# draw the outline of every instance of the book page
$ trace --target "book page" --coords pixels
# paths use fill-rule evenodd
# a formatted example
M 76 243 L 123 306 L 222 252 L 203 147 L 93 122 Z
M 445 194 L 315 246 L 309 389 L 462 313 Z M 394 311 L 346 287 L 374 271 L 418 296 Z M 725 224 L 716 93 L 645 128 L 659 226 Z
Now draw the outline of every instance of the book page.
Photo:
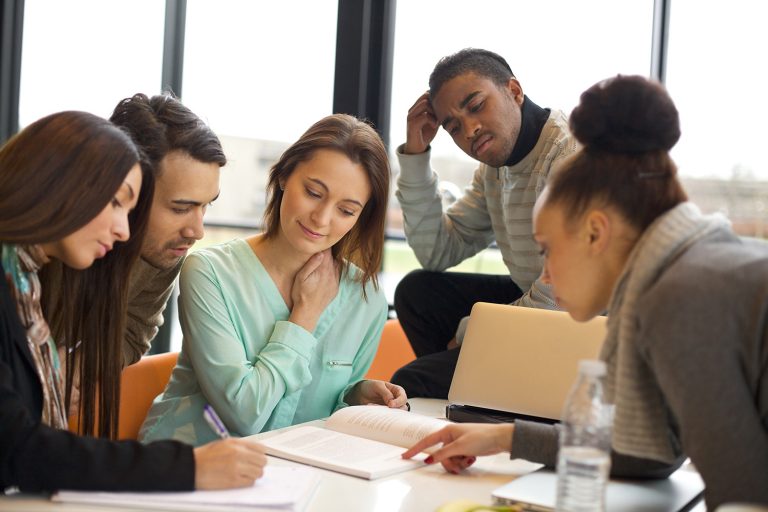
M 408 448 L 427 435 L 440 429 L 447 425 L 447 421 L 403 410 L 389 408 L 384 406 L 364 405 L 347 407 L 337 411 L 326 420 L 325 427 L 329 429 L 394 445 L 404 448 Z
M 372 479 L 423 466 L 420 460 L 402 460 L 401 455 L 404 450 L 400 447 L 326 429 L 312 426 L 301 426 L 288 429 L 279 434 L 259 440 L 266 448 L 268 454 L 363 478 Z

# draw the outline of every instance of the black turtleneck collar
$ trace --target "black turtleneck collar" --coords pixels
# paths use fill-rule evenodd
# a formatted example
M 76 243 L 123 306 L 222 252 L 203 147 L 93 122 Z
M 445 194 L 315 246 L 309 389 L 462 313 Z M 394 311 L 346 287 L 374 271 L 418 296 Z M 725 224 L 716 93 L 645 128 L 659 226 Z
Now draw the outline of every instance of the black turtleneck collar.
M 519 134 L 514 147 L 510 155 L 505 164 L 507 166 L 512 166 L 520 162 L 535 146 L 541 134 L 543 128 L 550 114 L 550 109 L 541 108 L 525 95 L 521 110 L 521 125 Z

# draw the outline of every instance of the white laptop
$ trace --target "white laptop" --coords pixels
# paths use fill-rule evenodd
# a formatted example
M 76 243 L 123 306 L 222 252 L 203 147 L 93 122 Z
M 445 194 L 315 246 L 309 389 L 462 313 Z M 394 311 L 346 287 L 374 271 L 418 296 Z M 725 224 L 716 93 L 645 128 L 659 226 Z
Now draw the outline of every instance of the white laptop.
M 683 467 L 675 472 L 667 479 L 643 480 L 622 480 L 610 479 L 606 489 L 606 512 L 675 512 L 681 510 L 688 510 L 698 503 L 703 495 L 704 485 L 698 472 Z M 549 512 L 555 510 L 557 477 L 554 471 L 542 469 L 518 478 L 492 492 L 495 505 L 521 505 L 523 509 L 538 512 Z
M 559 420 L 566 397 L 577 375 L 579 359 L 597 359 L 606 331 L 606 317 L 597 317 L 585 323 L 576 322 L 565 312 L 479 302 L 475 304 L 472 310 L 448 396 L 446 417 L 452 421 L 499 422 L 523 418 L 553 423 Z

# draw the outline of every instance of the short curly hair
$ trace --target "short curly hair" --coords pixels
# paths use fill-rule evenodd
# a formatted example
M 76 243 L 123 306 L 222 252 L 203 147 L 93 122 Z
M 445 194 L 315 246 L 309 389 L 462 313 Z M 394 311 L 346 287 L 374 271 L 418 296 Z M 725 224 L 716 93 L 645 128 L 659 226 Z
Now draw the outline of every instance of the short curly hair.
M 434 98 L 445 83 L 453 78 L 468 73 L 472 73 L 489 79 L 501 87 L 505 86 L 511 78 L 515 77 L 509 65 L 505 59 L 492 51 L 474 48 L 465 48 L 453 54 L 441 58 L 436 65 L 429 78 L 429 85 L 430 97 Z

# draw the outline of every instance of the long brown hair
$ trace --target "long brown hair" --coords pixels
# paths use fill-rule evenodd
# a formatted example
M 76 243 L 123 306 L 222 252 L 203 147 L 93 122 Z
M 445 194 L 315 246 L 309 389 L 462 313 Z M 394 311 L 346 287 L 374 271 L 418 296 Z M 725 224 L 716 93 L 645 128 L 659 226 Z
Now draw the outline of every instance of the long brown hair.
M 658 217 L 678 204 L 687 200 L 687 196 L 677 176 L 677 168 L 668 153 L 680 137 L 679 116 L 674 104 L 665 89 L 658 83 L 639 76 L 618 76 L 594 85 L 582 94 L 578 105 L 570 116 L 570 128 L 583 148 L 563 163 L 560 169 L 550 177 L 547 204 L 561 204 L 565 209 L 565 218 L 578 219 L 594 202 L 615 208 L 629 223 L 642 232 Z
M 115 439 L 118 432 L 121 372 L 123 368 L 123 342 L 125 335 L 130 272 L 139 257 L 148 222 L 154 189 L 154 178 L 149 166 L 142 162 L 142 184 L 138 202 L 129 216 L 130 236 L 128 241 L 116 244 L 107 256 L 94 262 L 92 266 L 83 270 L 72 269 L 58 261 L 53 261 L 40 270 L 43 309 L 57 344 L 66 348 L 65 403 L 68 411 L 71 403 L 75 375 L 79 374 L 79 394 L 77 421 L 77 431 L 84 435 L 96 435 Z
M 131 169 L 140 159 L 139 153 L 128 135 L 108 121 L 88 113 L 69 111 L 50 115 L 34 123 L 12 138 L 0 151 L 0 241 L 9 243 L 34 244 L 60 240 L 86 224 L 106 207 Z M 41 270 L 42 300 L 46 318 L 50 321 L 52 307 L 56 312 L 51 333 L 63 332 L 58 319 L 67 319 L 72 330 L 64 333 L 64 341 L 71 347 L 81 338 L 77 337 L 83 327 L 99 317 L 103 330 L 96 339 L 112 339 L 125 320 L 124 294 L 127 287 L 127 273 L 120 273 L 111 261 L 97 261 L 94 265 L 101 269 L 101 279 L 86 283 L 73 284 L 74 289 L 59 290 L 62 300 L 55 305 L 50 302 L 52 291 L 45 276 L 56 269 L 69 275 L 76 275 L 79 271 L 64 267 L 61 263 L 51 262 Z M 135 227 L 129 243 L 116 245 L 114 251 L 130 251 L 130 247 L 141 243 L 141 216 L 147 214 L 137 209 L 132 213 Z M 99 343 L 89 343 L 82 347 L 83 360 L 107 360 L 104 347 Z M 116 389 L 102 388 L 102 406 L 98 411 L 105 414 L 119 398 L 119 381 Z M 84 375 L 82 381 L 86 390 L 100 387 L 100 383 L 90 375 Z M 112 430 L 116 430 L 116 420 L 106 415 L 100 425 L 112 425 Z M 146 184 L 142 182 L 142 194 L 152 190 L 152 180 Z M 74 360 L 68 356 L 68 374 L 74 370 Z M 107 366 L 103 371 L 112 371 Z
M 334 114 L 324 118 L 314 124 L 293 144 L 284 152 L 279 160 L 271 169 L 267 187 L 268 198 L 264 216 L 264 237 L 269 238 L 276 236 L 280 228 L 280 208 L 283 196 L 280 184 L 285 182 L 299 163 L 310 160 L 318 149 L 327 149 L 339 152 L 364 169 L 370 181 L 371 195 L 353 228 L 331 248 L 334 259 L 339 263 L 343 272 L 347 271 L 347 261 L 351 261 L 360 267 L 362 273 L 359 279 L 362 285 L 363 296 L 367 298 L 365 286 L 369 280 L 378 289 L 377 274 L 381 266 L 383 252 L 385 220 L 389 194 L 390 170 L 385 147 L 380 137 L 370 125 L 352 116 L 344 114 Z
M 142 153 L 144 181 L 138 203 L 129 220 L 132 236 L 127 243 L 115 248 L 110 254 L 88 269 L 77 272 L 60 265 L 48 266 L 46 279 L 61 285 L 67 294 L 48 294 L 46 304 L 51 314 L 51 327 L 58 340 L 63 340 L 68 348 L 65 399 L 68 409 L 71 402 L 75 373 L 80 375 L 80 395 L 78 417 L 78 431 L 83 434 L 93 434 L 113 438 L 117 436 L 121 371 L 125 365 L 122 349 L 125 336 L 126 320 L 123 315 L 108 315 L 115 307 L 123 311 L 128 307 L 127 286 L 113 276 L 128 276 L 140 255 L 151 206 L 155 180 L 162 171 L 161 161 L 172 151 L 180 150 L 199 161 L 225 166 L 226 159 L 219 139 L 203 121 L 170 93 L 149 97 L 140 93 L 122 100 L 116 106 L 109 120 L 129 134 Z M 113 304 L 94 304 L 96 288 L 109 286 Z M 93 346 L 87 350 L 77 349 L 77 344 L 87 344 Z
M 130 169 L 138 160 L 138 152 L 128 136 L 106 120 L 85 112 L 66 111 L 47 116 L 33 123 L 9 140 L 0 150 L 0 241 L 8 243 L 33 244 L 59 240 L 83 226 L 96 216 L 112 198 Z

